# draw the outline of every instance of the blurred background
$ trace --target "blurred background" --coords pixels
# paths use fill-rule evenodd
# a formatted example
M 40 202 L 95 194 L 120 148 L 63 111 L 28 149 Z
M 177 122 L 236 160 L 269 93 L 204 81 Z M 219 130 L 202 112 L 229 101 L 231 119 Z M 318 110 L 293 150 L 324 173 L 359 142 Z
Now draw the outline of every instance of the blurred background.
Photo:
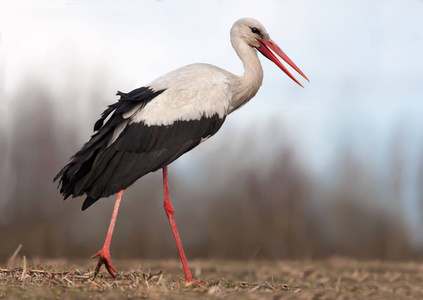
M 336 1 L 332 0 L 192 1 L 44 1 L 1 0 L 0 8 L 0 263 L 4 263 L 20 243 L 24 245 L 21 253 L 31 257 L 88 258 L 103 246 L 115 198 L 101 199 L 87 211 L 81 212 L 83 197 L 63 201 L 52 179 L 91 135 L 93 125 L 107 105 L 117 101 L 116 90 L 131 91 L 178 67 L 195 62 L 211 63 L 239 75 L 243 72 L 242 65 L 229 43 L 229 30 L 238 17 L 253 17 L 262 22 L 272 37 L 311 80 L 303 90 L 266 59 L 261 57 L 265 75 L 263 86 L 250 103 L 229 117 L 218 134 L 169 166 L 171 199 L 176 211 L 176 220 L 188 258 L 291 259 L 315 259 L 341 255 L 364 259 L 410 260 L 422 258 L 423 250 L 423 36 L 423 0 Z M 144 177 L 128 189 L 124 196 L 111 247 L 112 258 L 178 258 L 176 248 L 163 207 L 161 171 Z

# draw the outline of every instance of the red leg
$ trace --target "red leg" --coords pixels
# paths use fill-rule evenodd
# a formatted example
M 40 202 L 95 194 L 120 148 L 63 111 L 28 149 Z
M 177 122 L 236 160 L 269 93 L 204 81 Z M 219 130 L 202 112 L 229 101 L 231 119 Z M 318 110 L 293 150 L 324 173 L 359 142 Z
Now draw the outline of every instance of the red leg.
M 163 174 L 164 196 L 164 207 L 174 236 L 179 253 L 186 279 L 186 281 L 193 281 L 193 278 L 189 269 L 187 262 L 182 245 L 174 219 L 174 208 L 170 201 L 168 184 L 167 175 L 167 165 L 163 169 Z M 196 281 L 196 283 L 202 283 Z
M 99 273 L 100 268 L 104 263 L 107 270 L 112 277 L 116 277 L 116 275 L 120 275 L 116 269 L 112 264 L 110 258 L 110 245 L 114 229 L 115 224 L 121 201 L 122 195 L 125 190 L 121 190 L 117 195 L 110 224 L 104 245 L 102 249 L 98 252 L 92 256 L 92 258 L 99 257 L 99 260 L 95 270 L 94 277 Z

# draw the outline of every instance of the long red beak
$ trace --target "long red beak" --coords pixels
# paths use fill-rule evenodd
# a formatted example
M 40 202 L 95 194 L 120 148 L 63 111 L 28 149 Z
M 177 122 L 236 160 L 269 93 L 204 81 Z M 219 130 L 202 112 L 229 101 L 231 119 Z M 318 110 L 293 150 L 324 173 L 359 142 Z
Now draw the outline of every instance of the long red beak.
M 284 72 L 293 80 L 302 87 L 303 87 L 298 81 L 288 70 L 278 59 L 273 53 L 274 52 L 280 57 L 287 63 L 303 77 L 308 81 L 310 80 L 306 76 L 291 60 L 280 48 L 276 43 L 269 39 L 268 41 L 258 40 L 261 45 L 257 50 L 261 52 L 262 54 L 273 62 Z

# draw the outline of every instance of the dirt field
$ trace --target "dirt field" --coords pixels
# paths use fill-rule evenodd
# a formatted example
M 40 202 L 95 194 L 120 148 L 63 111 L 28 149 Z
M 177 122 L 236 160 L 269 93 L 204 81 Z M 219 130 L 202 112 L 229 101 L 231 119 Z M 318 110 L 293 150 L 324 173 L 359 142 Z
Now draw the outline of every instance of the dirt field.
M 14 266 L 19 265 L 21 267 L 0 267 L 0 298 L 11 299 L 34 299 L 38 298 L 51 299 L 78 299 L 82 298 L 101 299 L 125 298 L 130 299 L 148 298 L 153 299 L 188 299 L 200 297 L 204 299 L 326 299 L 423 299 L 423 263 L 395 263 L 374 261 L 362 262 L 336 257 L 323 261 L 215 261 L 205 260 L 191 261 L 190 266 L 195 279 L 205 282 L 201 285 L 184 283 L 182 268 L 177 260 L 153 261 L 113 261 L 122 274 L 114 280 L 103 270 L 95 280 L 92 279 L 95 261 L 79 261 L 75 262 L 46 260 L 30 261 L 15 261 Z

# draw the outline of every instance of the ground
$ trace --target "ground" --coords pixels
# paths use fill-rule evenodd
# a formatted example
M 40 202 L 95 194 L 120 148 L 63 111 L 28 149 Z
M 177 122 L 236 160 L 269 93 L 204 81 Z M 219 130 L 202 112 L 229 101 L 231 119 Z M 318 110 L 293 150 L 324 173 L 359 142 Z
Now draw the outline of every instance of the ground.
M 204 283 L 200 285 L 185 282 L 180 262 L 176 260 L 144 261 L 124 261 L 114 260 L 114 264 L 121 273 L 115 280 L 103 270 L 97 278 L 93 279 L 94 261 L 35 260 L 31 261 L 23 260 L 13 263 L 21 267 L 0 267 L 0 298 L 13 299 L 79 299 L 83 298 L 100 299 L 143 299 L 190 299 L 200 297 L 204 299 L 381 299 L 423 299 L 423 263 L 410 262 L 400 263 L 373 261 L 360 261 L 338 257 L 334 257 L 323 261 L 243 261 L 197 260 L 191 261 L 190 266 L 194 277 Z

